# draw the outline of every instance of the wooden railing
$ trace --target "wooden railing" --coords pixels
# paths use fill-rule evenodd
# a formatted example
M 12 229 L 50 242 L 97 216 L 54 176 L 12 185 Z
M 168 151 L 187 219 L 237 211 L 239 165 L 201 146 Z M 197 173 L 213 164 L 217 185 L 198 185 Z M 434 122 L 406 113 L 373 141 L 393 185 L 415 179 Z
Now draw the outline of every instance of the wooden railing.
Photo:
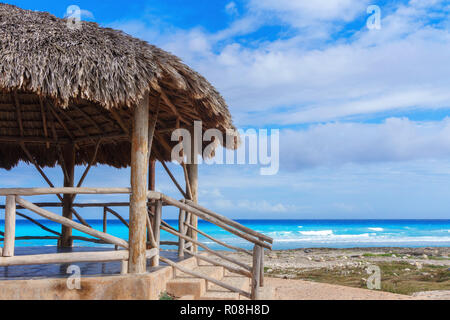
M 189 200 L 185 200 L 179 201 L 162 194 L 149 193 L 149 199 L 152 200 L 162 201 L 164 204 L 176 207 L 180 210 L 178 231 L 161 221 L 160 228 L 165 231 L 179 238 L 179 242 L 174 244 L 178 246 L 178 252 L 180 257 L 184 257 L 184 254 L 188 254 L 214 265 L 222 267 L 231 272 L 251 278 L 251 291 L 247 292 L 215 279 L 192 271 L 182 267 L 167 259 L 161 258 L 162 261 L 185 273 L 189 274 L 195 277 L 202 278 L 226 289 L 240 294 L 254 300 L 259 300 L 259 288 L 264 286 L 264 249 L 272 250 L 273 239 L 244 226 L 226 217 L 205 208 Z M 192 214 L 203 220 L 213 224 L 249 242 L 254 245 L 252 253 L 242 248 L 227 244 L 207 234 L 189 223 L 191 214 Z M 193 231 L 226 248 L 239 252 L 245 253 L 253 257 L 252 265 L 250 266 L 223 253 L 213 250 L 201 242 L 189 236 L 189 230 Z M 212 259 L 206 256 L 198 254 L 193 249 L 194 245 L 200 247 L 211 255 L 219 258 L 219 260 Z
M 271 249 L 272 239 L 223 216 L 198 205 L 188 200 L 177 200 L 157 192 L 148 192 L 149 206 L 147 219 L 148 243 L 152 249 L 146 251 L 146 258 L 151 260 L 151 266 L 157 266 L 161 261 L 183 272 L 206 280 L 217 285 L 252 299 L 258 299 L 259 287 L 263 287 L 264 273 L 264 249 Z M 6 196 L 6 202 L 0 209 L 5 209 L 5 232 L 0 232 L 4 245 L 0 250 L 0 267 L 20 265 L 52 264 L 86 262 L 99 262 L 122 261 L 122 274 L 128 273 L 129 245 L 128 241 L 114 236 L 107 233 L 107 215 L 111 214 L 121 221 L 125 226 L 129 227 L 128 222 L 111 207 L 124 207 L 130 205 L 126 202 L 86 204 L 73 204 L 73 207 L 103 207 L 103 232 L 87 226 L 84 220 L 79 223 L 51 212 L 43 208 L 58 207 L 62 205 L 55 203 L 34 203 L 27 201 L 22 197 L 39 195 L 80 194 L 130 194 L 130 189 L 126 188 L 36 188 L 32 189 L 0 189 L 0 196 Z M 81 252 L 18 256 L 14 254 L 16 240 L 35 239 L 60 239 L 60 233 L 47 227 L 23 213 L 19 213 L 17 209 L 25 209 L 35 213 L 41 217 L 84 233 L 92 238 L 72 236 L 72 239 L 114 245 L 117 250 L 104 252 Z M 180 266 L 175 262 L 160 256 L 160 248 L 163 244 L 177 246 L 179 257 L 182 258 L 187 254 L 217 266 L 221 266 L 231 272 L 251 278 L 251 291 L 247 292 L 229 285 L 223 282 L 192 271 Z M 213 224 L 255 245 L 252 252 L 226 243 L 211 236 L 190 224 L 192 215 Z M 16 237 L 15 227 L 17 215 L 29 220 L 53 235 L 44 237 Z M 211 249 L 205 244 L 190 235 L 194 233 L 199 234 L 228 249 L 247 254 L 253 257 L 253 264 L 249 266 L 223 253 Z M 180 210 L 178 230 L 171 226 L 162 219 L 162 206 L 174 206 Z M 160 229 L 179 238 L 177 242 L 160 240 Z M 218 260 L 200 254 L 194 249 L 198 247 L 220 259 Z

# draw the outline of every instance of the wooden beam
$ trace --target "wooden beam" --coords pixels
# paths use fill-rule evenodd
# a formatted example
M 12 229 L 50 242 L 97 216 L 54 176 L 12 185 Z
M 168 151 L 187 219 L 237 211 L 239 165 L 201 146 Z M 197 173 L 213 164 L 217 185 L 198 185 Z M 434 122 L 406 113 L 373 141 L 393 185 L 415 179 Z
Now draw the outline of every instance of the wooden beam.
M 14 105 L 15 105 L 17 121 L 20 133 L 20 134 L 23 138 L 24 134 L 24 129 L 22 119 L 21 110 L 21 106 L 18 97 L 18 96 L 16 89 L 13 93 Z
M 156 111 L 151 120 L 150 126 L 149 129 L 149 137 L 148 142 L 149 146 L 148 148 L 149 152 L 148 153 L 148 157 L 150 158 L 152 150 L 153 142 L 157 124 L 160 108 L 161 102 L 160 104 L 161 99 L 159 95 L 157 102 Z
M 212 217 L 218 220 L 239 230 L 267 242 L 271 244 L 273 244 L 273 239 L 270 237 L 260 233 L 254 230 L 244 226 L 237 222 L 233 220 L 221 215 L 201 206 L 200 205 L 189 200 L 187 200 L 186 203 L 196 209 L 202 211 Z
M 153 226 L 153 230 L 154 238 L 156 243 L 156 247 L 154 248 L 158 249 L 158 254 L 153 258 L 152 258 L 150 262 L 152 267 L 158 267 L 159 265 L 159 261 L 160 241 L 160 232 L 162 216 L 162 202 L 159 200 L 156 207 Z
M 120 214 L 113 210 L 108 207 L 105 207 L 106 211 L 112 214 L 122 222 L 125 226 L 129 228 L 129 224 Z
M 253 252 L 253 266 L 252 273 L 251 294 L 251 299 L 254 300 L 259 300 L 259 291 L 260 283 L 261 269 L 261 261 L 262 249 L 259 245 L 255 245 Z
M 222 263 L 218 261 L 211 259 L 204 255 L 198 254 L 193 253 L 187 250 L 185 250 L 186 253 L 191 255 L 195 257 L 199 260 L 202 260 L 216 266 L 220 266 L 231 272 L 245 276 L 249 278 L 253 277 L 252 276 L 252 275 L 249 271 L 231 266 L 228 264 Z
M 42 122 L 44 133 L 45 138 L 48 138 L 48 130 L 47 125 L 46 112 L 44 107 L 43 98 L 40 96 L 39 95 L 40 108 L 42 120 Z M 50 147 L 50 143 L 47 142 L 46 145 L 47 149 L 51 148 Z
M 146 218 L 146 224 L 148 231 L 149 235 L 148 236 L 149 243 L 152 248 L 156 248 L 158 247 L 157 243 L 155 239 L 153 226 L 149 215 L 147 215 Z
M 94 164 L 97 158 L 98 151 L 102 140 L 99 140 L 96 145 L 94 154 L 89 164 L 85 170 L 77 185 L 77 188 L 80 188 L 82 185 L 93 164 Z M 74 201 L 77 195 L 75 193 L 73 196 L 72 202 Z
M 161 135 L 158 131 L 155 131 L 155 136 L 158 141 L 165 150 L 170 154 L 172 152 L 172 148 L 171 147 Z
M 174 176 L 168 167 L 165 163 L 162 157 L 156 149 L 154 151 L 156 154 L 157 158 L 159 158 L 162 165 L 165 170 L 177 188 L 183 196 L 183 198 L 187 198 L 187 196 L 186 194 Z
M 3 257 L 13 257 L 15 249 L 15 237 L 16 215 L 16 200 L 15 196 L 11 195 L 6 197 L 5 221 L 5 235 L 3 253 Z
M 264 287 L 264 281 L 265 271 L 264 267 L 265 263 L 265 255 L 264 248 L 261 248 L 262 251 L 261 256 L 260 276 L 260 287 Z
M 103 132 L 103 131 L 95 121 L 87 114 L 80 108 L 75 105 L 72 106 L 89 122 L 95 127 L 100 134 L 104 133 Z
M 161 92 L 161 97 L 166 105 L 169 106 L 169 107 L 176 116 L 178 120 L 179 119 L 189 126 L 191 125 L 190 123 L 181 116 L 176 107 L 170 100 L 168 96 L 162 91 Z
M 240 252 L 245 253 L 249 255 L 253 255 L 244 249 L 230 245 L 217 239 L 216 239 L 209 235 L 194 227 L 188 223 L 184 223 L 186 226 L 192 229 L 198 233 L 211 240 L 227 248 Z
M 131 186 L 130 215 L 129 243 L 130 247 L 130 256 L 128 268 L 129 274 L 142 274 L 146 272 L 146 261 L 145 257 L 146 243 L 146 224 L 148 192 L 148 186 L 147 182 L 148 172 L 148 159 L 149 119 L 149 96 L 146 92 L 144 99 L 134 108 L 133 123 L 131 157 Z
M 162 200 L 168 204 L 184 210 L 193 214 L 204 220 L 209 222 L 235 235 L 248 241 L 268 249 L 271 250 L 270 244 L 264 242 L 248 234 L 231 227 L 225 223 L 197 209 L 190 205 L 181 202 L 168 196 L 162 195 Z
M 127 136 L 131 135 L 130 134 L 129 130 L 126 126 L 122 120 L 120 116 L 114 108 L 113 107 L 110 111 L 113 117 L 122 129 Z
M 25 144 L 21 143 L 20 145 L 30 161 L 31 162 L 32 162 L 35 167 L 50 187 L 53 188 L 52 192 L 48 194 L 55 194 L 62 203 L 63 201 L 63 197 L 58 193 L 54 193 L 54 189 L 55 189 L 53 184 L 45 174 L 43 171 L 34 159 L 31 154 L 25 146 Z M 90 226 L 72 207 L 72 211 L 80 222 L 86 226 L 90 227 Z M 25 190 L 23 189 L 18 189 L 18 192 L 22 192 L 19 190 Z M 12 194 L 16 194 L 20 195 L 17 193 L 9 193 Z M 49 190 L 45 188 L 44 188 L 44 190 Z M 30 191 L 30 189 L 27 190 Z M 3 189 L 6 190 L 8 189 Z
M 63 112 L 57 109 L 53 110 L 57 113 L 59 112 L 70 122 L 76 127 L 77 127 L 81 134 L 85 136 L 82 138 L 90 140 L 95 144 L 96 142 L 96 140 L 89 135 L 80 125 L 76 120 L 75 122 L 71 116 L 69 116 L 67 109 Z
M 59 141 L 55 141 L 51 139 L 49 139 L 38 137 L 29 137 L 9 136 L 4 136 L 0 137 L 0 142 L 5 143 L 12 143 L 17 144 L 18 142 L 21 143 L 25 143 L 46 144 L 64 144 L 69 143 L 72 141 L 65 139 L 63 139 Z
M 226 289 L 233 292 L 236 292 L 248 298 L 250 298 L 250 294 L 242 289 L 236 288 L 230 285 L 216 279 L 197 272 L 189 270 L 188 268 L 183 267 L 180 265 L 168 259 L 161 257 L 160 256 L 160 260 L 165 263 L 174 268 L 179 270 L 184 273 L 188 274 L 194 277 L 204 279 L 208 281 Z
M 49 102 L 48 106 L 51 112 L 61 126 L 72 141 L 76 140 L 75 139 L 74 135 L 73 135 L 64 122 L 59 116 L 53 106 Z
M 191 187 L 190 179 L 189 175 L 188 170 L 185 163 L 184 162 L 181 164 L 183 169 L 185 180 L 186 189 L 186 193 L 188 197 L 186 198 L 189 200 L 193 200 L 193 193 Z
M 247 270 L 252 270 L 251 268 L 240 261 L 225 255 L 217 251 L 215 251 L 211 249 L 207 246 L 200 242 L 191 238 L 191 237 L 184 235 L 176 231 L 174 231 L 162 225 L 161 229 L 174 235 L 178 237 L 184 238 L 185 240 L 193 243 L 193 244 L 198 246 L 202 248 L 207 252 L 220 258 L 224 260 L 235 264 Z
M 74 203 L 73 202 L 72 207 L 85 208 L 89 208 L 110 207 L 129 207 L 129 202 L 109 202 L 107 203 Z M 48 208 L 52 207 L 53 208 L 58 208 L 62 207 L 62 204 L 58 202 L 43 202 L 39 203 L 34 203 L 39 207 Z M 0 209 L 4 209 L 5 207 L 4 205 L 0 205 Z M 17 209 L 24 209 L 19 206 L 18 205 Z
M 180 209 L 179 218 L 179 222 L 178 220 L 179 226 L 179 233 L 184 235 L 186 234 L 185 227 L 186 212 L 184 210 Z M 180 258 L 184 258 L 185 254 L 185 239 L 179 237 L 178 252 L 179 259 Z
M 58 236 L 62 236 L 61 235 L 60 233 L 48 228 L 42 224 L 28 216 L 19 212 L 16 212 L 17 215 L 22 217 L 32 222 L 33 223 L 38 226 L 45 231 L 52 233 Z
M 52 187 L 50 188 L 0 188 L 0 196 L 14 195 L 27 196 L 45 195 L 58 194 L 83 194 L 87 195 L 98 194 L 131 194 L 131 188 L 56 188 Z M 155 193 L 149 193 L 149 196 L 153 199 L 157 200 L 161 199 L 161 194 L 153 192 Z
M 61 216 L 53 213 L 44 209 L 38 207 L 32 203 L 20 197 L 16 197 L 16 202 L 27 209 L 32 211 L 41 216 L 54 222 L 62 224 L 66 226 L 100 239 L 112 244 L 114 244 L 122 247 L 128 249 L 129 246 L 127 241 L 105 233 L 96 230 L 83 225 Z
M 106 233 L 107 233 L 107 209 L 108 208 L 104 207 L 103 212 L 103 232 Z
M 10 258 L 0 258 L 0 267 L 24 265 L 47 264 L 61 264 L 81 262 L 110 262 L 127 260 L 129 257 L 129 250 L 120 250 L 118 251 L 94 252 L 74 252 L 68 253 L 46 254 L 38 255 L 18 256 Z M 148 250 L 145 257 L 150 258 L 156 254 L 156 250 Z
M 190 164 L 184 165 L 187 171 L 188 180 L 190 188 L 190 198 L 194 203 L 198 203 L 198 174 L 197 153 L 197 149 L 195 146 L 196 142 L 195 138 L 195 134 L 191 134 L 191 145 Z M 198 217 L 194 215 L 191 215 L 190 223 L 193 227 L 198 229 Z M 196 240 L 198 239 L 198 234 L 194 229 L 190 229 L 190 234 L 193 239 Z M 193 246 L 192 250 L 195 254 L 199 251 L 197 246 Z M 200 148 L 202 146 L 197 146 Z
M 67 177 L 64 178 L 64 188 L 70 188 L 74 187 L 75 159 L 75 150 L 74 145 L 66 145 L 63 151 L 62 156 L 64 160 Z M 72 228 L 64 225 L 63 224 L 61 234 L 61 240 L 59 244 L 62 248 L 72 247 L 73 245 L 71 237 L 72 237 Z M 72 220 L 72 208 L 73 196 L 68 194 L 63 194 L 63 208 L 62 212 L 64 217 L 68 219 Z

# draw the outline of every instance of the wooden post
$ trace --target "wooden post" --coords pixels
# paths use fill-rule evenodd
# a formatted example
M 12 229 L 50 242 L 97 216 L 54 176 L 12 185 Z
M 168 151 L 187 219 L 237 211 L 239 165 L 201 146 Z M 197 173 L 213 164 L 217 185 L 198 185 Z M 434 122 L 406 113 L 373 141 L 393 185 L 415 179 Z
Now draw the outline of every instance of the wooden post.
M 262 247 L 255 245 L 254 249 L 253 250 L 253 265 L 252 274 L 251 295 L 251 300 L 259 300 L 259 289 L 260 285 L 261 267 L 261 261 Z
M 156 187 L 156 161 L 154 160 L 150 160 L 149 165 L 149 177 L 148 182 L 150 191 L 155 191 Z M 149 229 L 147 229 L 147 242 L 150 242 L 151 234 Z M 150 211 L 153 215 L 154 217 L 155 212 L 155 208 L 153 205 L 149 207 Z M 147 245 L 147 249 L 152 249 L 151 245 Z M 150 219 L 153 220 L 153 219 L 150 215 Z M 148 151 L 151 152 L 151 150 Z
M 265 263 L 265 251 L 263 247 L 262 249 L 261 260 L 261 264 L 260 271 L 261 269 L 260 280 L 260 287 L 264 287 L 264 283 L 265 269 L 264 265 Z
M 103 232 L 106 233 L 107 233 L 107 214 L 108 212 L 106 207 L 104 207 L 103 210 Z
M 179 218 L 179 233 L 184 235 L 185 233 L 185 225 L 184 225 L 186 217 L 186 213 L 184 210 L 180 209 Z M 179 237 L 179 250 L 178 254 L 180 259 L 184 258 L 185 254 L 184 255 L 185 244 L 185 240 L 181 237 Z
M 160 254 L 159 256 L 160 250 L 160 233 L 162 217 L 162 200 L 161 202 L 160 200 L 156 202 L 156 208 L 154 218 L 153 227 L 153 231 L 158 251 L 156 255 L 151 260 L 151 267 L 155 267 L 159 266 L 159 260 Z
M 187 165 L 188 180 L 190 184 L 190 190 L 192 194 L 192 199 L 191 199 L 194 203 L 198 203 L 198 163 L 197 165 L 198 148 L 203 147 L 196 144 L 200 143 L 196 141 L 194 132 L 191 132 L 191 153 L 190 157 L 191 163 Z M 198 217 L 195 215 L 191 215 L 190 223 L 193 227 L 198 228 Z M 197 240 L 198 236 L 197 232 L 191 229 L 189 233 L 192 239 Z M 198 245 L 193 245 L 191 249 L 193 253 L 198 253 Z
M 64 187 L 74 187 L 74 180 L 75 158 L 75 144 L 69 144 L 64 147 L 63 154 L 63 158 L 64 164 L 60 164 L 63 166 L 62 170 L 68 175 L 64 174 Z M 72 228 L 64 226 L 62 228 L 60 246 L 64 248 L 65 247 L 72 247 L 73 243 L 72 236 Z M 72 205 L 73 195 L 67 194 L 63 194 L 63 217 L 67 218 L 72 220 Z
M 3 257 L 14 257 L 15 241 L 15 235 L 16 213 L 16 207 L 15 196 L 7 196 L 6 200 L 5 217 L 5 228 L 4 243 L 3 254 L 2 252 Z
M 121 264 L 121 275 L 126 275 L 128 272 L 128 260 L 123 260 Z
M 146 272 L 146 215 L 148 215 L 147 206 L 147 200 L 148 186 L 147 182 L 148 172 L 148 144 L 149 106 L 149 96 L 146 92 L 144 99 L 134 109 L 133 119 L 131 159 L 131 186 L 130 209 L 129 246 L 130 252 L 128 270 L 130 274 L 142 274 Z
M 149 167 L 149 190 L 151 191 L 155 191 L 156 185 L 156 161 L 154 160 L 150 160 Z

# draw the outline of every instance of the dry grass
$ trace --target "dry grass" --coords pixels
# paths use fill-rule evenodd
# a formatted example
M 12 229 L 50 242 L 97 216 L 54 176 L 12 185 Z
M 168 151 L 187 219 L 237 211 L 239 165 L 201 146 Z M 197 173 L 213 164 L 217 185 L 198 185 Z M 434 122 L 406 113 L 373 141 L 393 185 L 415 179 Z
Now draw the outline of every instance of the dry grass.
M 381 290 L 393 293 L 410 295 L 416 292 L 439 290 L 450 290 L 450 272 L 447 267 L 431 265 L 424 265 L 420 271 L 417 267 L 405 262 L 381 262 L 375 264 L 381 268 L 382 279 L 381 284 Z M 307 270 L 298 269 L 280 270 L 274 269 L 268 276 L 286 277 L 310 281 L 347 286 L 358 288 L 367 288 L 367 284 L 366 280 L 369 276 L 366 271 L 366 267 L 360 267 L 327 268 Z

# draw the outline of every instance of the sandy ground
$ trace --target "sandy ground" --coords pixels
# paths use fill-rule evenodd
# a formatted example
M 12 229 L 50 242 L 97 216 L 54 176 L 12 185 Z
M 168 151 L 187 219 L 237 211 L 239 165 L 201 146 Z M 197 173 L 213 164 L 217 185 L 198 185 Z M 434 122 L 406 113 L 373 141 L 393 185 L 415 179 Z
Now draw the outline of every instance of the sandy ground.
M 423 297 L 417 298 L 409 296 L 394 294 L 386 292 L 375 291 L 327 284 L 318 283 L 300 280 L 288 280 L 276 278 L 266 278 L 265 286 L 266 286 L 265 290 L 273 290 L 267 293 L 268 298 L 271 295 L 274 300 L 407 300 L 426 299 L 429 297 Z
M 450 269 L 450 248 L 366 248 L 344 249 L 305 249 L 278 251 L 265 251 L 266 282 L 267 286 L 273 289 L 274 299 L 289 300 L 384 300 L 436 299 L 450 300 L 450 286 L 444 290 L 417 292 L 408 296 L 386 292 L 322 283 L 299 280 L 298 271 L 318 270 L 333 271 L 348 270 L 355 267 L 364 269 L 368 266 L 380 263 L 400 262 L 407 263 L 411 269 L 419 270 L 425 266 L 438 266 Z M 226 254 L 247 264 L 252 265 L 251 256 L 244 253 L 227 252 Z M 361 279 L 367 278 L 367 274 L 361 273 Z M 410 272 L 407 267 L 403 272 Z

